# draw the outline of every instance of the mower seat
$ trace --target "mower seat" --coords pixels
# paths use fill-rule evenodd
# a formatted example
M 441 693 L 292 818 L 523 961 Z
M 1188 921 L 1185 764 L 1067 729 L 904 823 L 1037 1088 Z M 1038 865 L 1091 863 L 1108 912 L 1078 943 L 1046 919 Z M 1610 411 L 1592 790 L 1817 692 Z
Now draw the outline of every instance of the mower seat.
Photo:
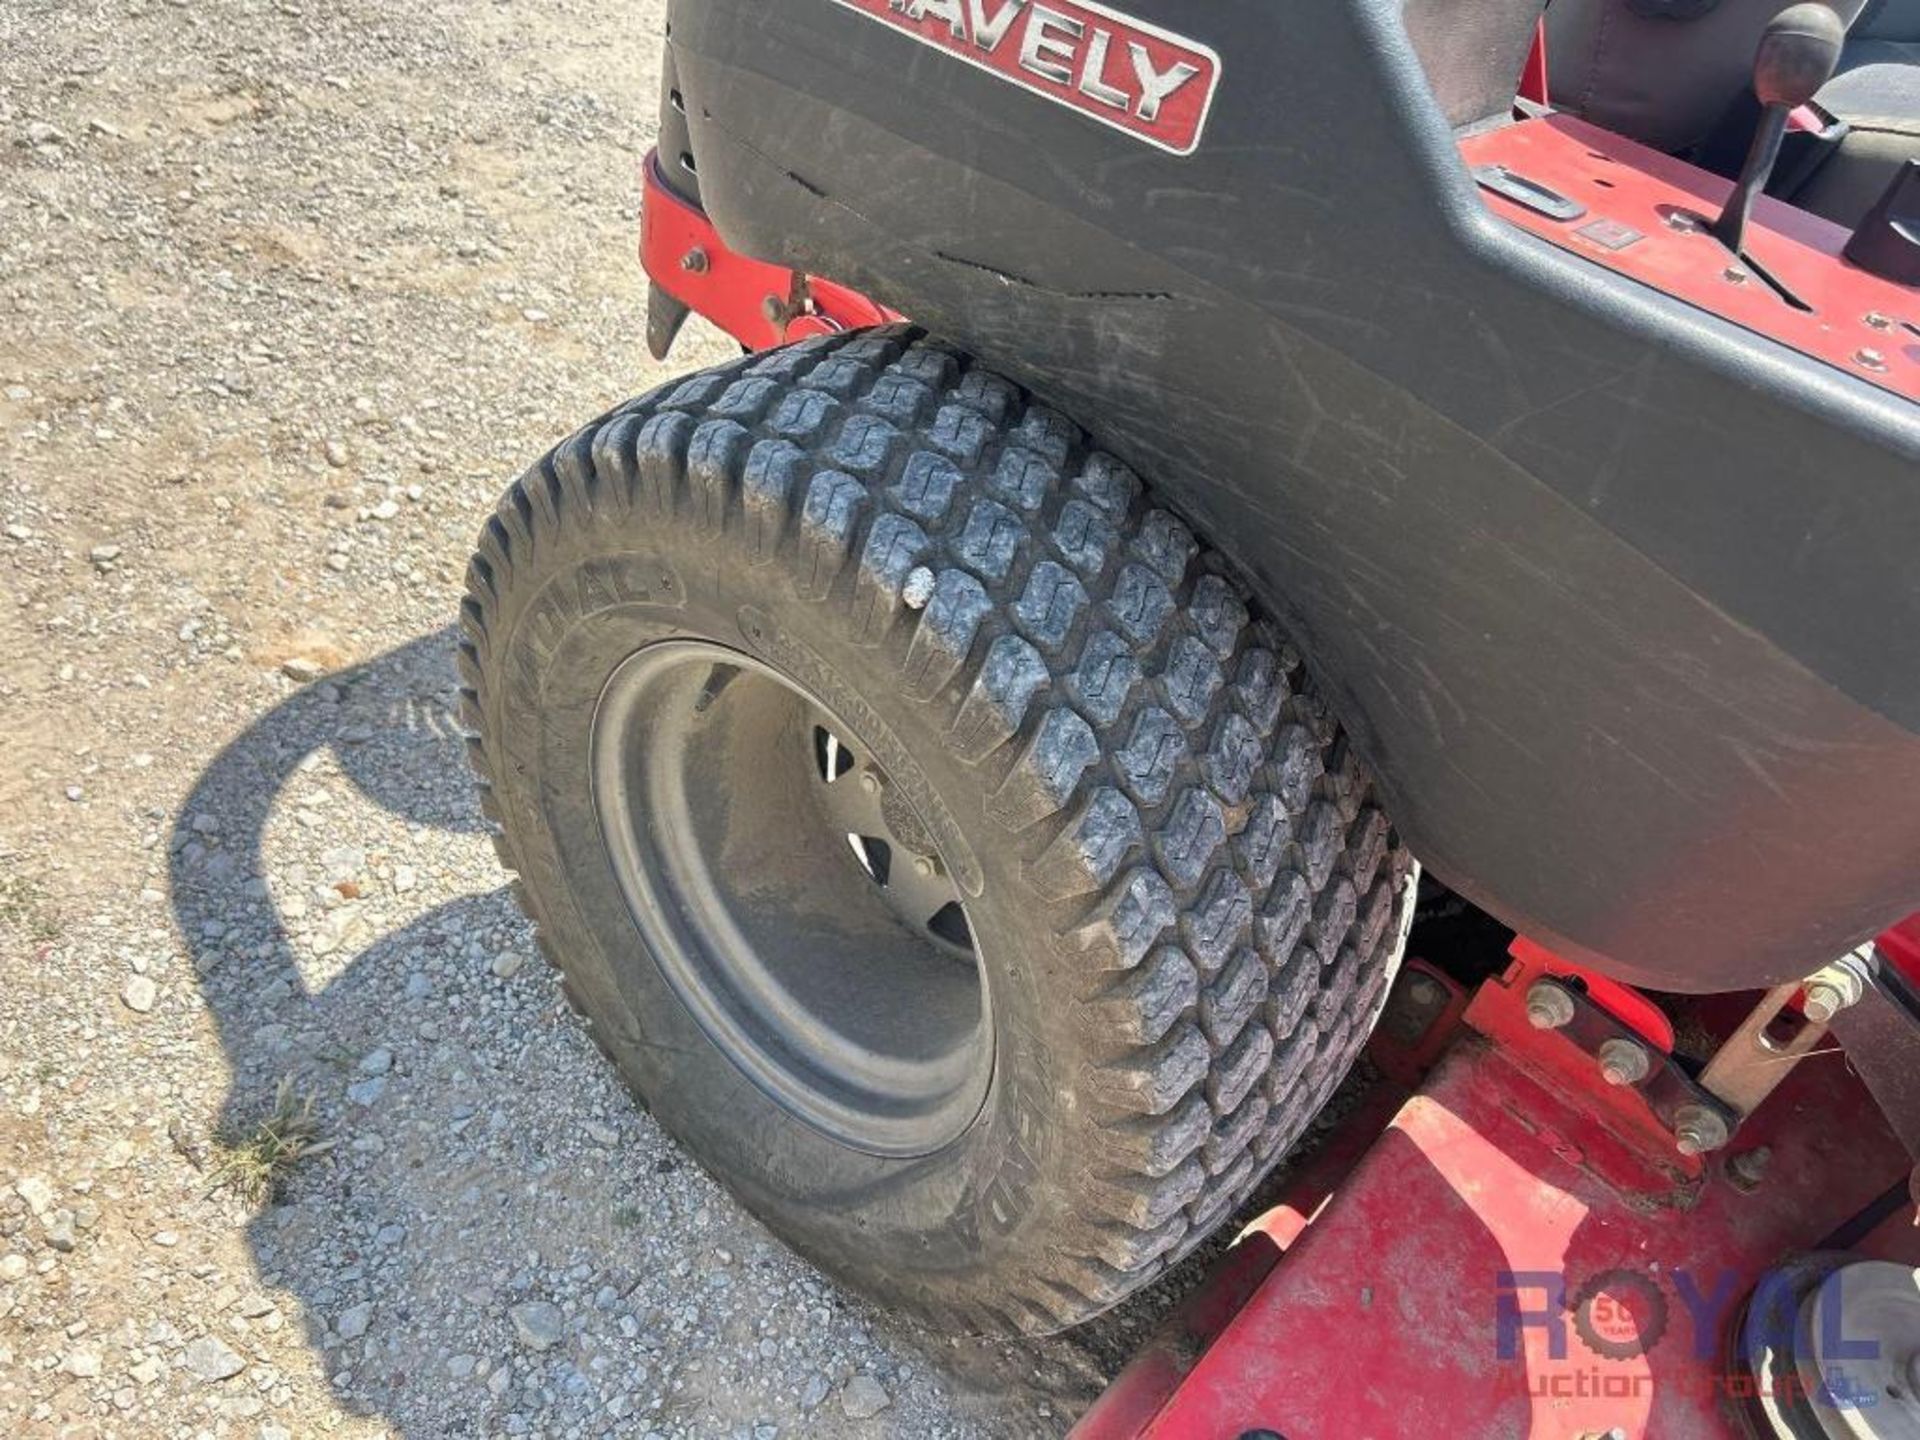
M 1753 56 L 1763 29 L 1789 0 L 1553 0 L 1546 12 L 1552 101 L 1558 107 L 1665 152 L 1698 157 L 1724 119 L 1749 101 Z M 1849 41 L 1834 79 L 1816 98 L 1817 105 L 1850 127 L 1845 137 L 1815 168 L 1783 167 L 1778 178 L 1796 187 L 1781 197 L 1850 228 L 1862 218 L 1906 159 L 1920 157 L 1920 0 L 1826 0 L 1850 26 Z
M 1854 27 L 1835 78 L 1816 96 L 1816 104 L 1850 128 L 1838 147 L 1792 194 L 1794 203 L 1851 228 L 1875 203 L 1900 167 L 1909 159 L 1920 158 L 1920 0 L 1877 0 Z

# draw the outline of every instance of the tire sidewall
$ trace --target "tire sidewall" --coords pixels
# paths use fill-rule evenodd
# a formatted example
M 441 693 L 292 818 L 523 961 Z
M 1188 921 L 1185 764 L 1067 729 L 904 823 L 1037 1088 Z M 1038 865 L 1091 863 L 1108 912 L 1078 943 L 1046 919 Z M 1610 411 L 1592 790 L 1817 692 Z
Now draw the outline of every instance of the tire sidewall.
M 488 728 L 504 758 L 495 783 L 539 923 L 597 1037 L 659 1120 L 792 1245 L 827 1265 L 857 1269 L 904 1301 L 930 1306 L 976 1275 L 988 1286 L 1007 1253 L 1045 1240 L 1046 1176 L 1058 1174 L 1073 1138 L 1059 1107 L 1079 1039 L 1059 1018 L 1079 997 L 1065 990 L 1066 968 L 1052 962 L 1054 908 L 1021 882 L 1016 851 L 984 810 L 982 775 L 959 764 L 935 727 L 934 708 L 908 699 L 885 649 L 853 646 L 834 627 L 835 600 L 801 601 L 777 564 L 752 566 L 724 540 L 651 516 L 644 543 L 600 523 L 544 559 L 540 587 L 498 618 L 502 636 Z M 967 1131 L 939 1151 L 913 1159 L 876 1158 L 818 1132 L 768 1099 L 710 1040 L 653 958 L 616 881 L 590 790 L 592 727 L 600 695 L 615 670 L 643 647 L 691 637 L 745 651 L 827 701 L 880 757 L 895 782 L 909 784 L 951 861 L 958 840 L 975 873 L 958 874 L 981 955 L 994 1049 L 993 1070 L 982 1111 Z

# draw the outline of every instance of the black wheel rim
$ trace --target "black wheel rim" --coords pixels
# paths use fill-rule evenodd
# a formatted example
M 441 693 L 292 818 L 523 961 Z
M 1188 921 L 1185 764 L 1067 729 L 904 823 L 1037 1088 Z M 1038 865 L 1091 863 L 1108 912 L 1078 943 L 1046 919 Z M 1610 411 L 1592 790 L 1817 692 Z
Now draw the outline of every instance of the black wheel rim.
M 816 696 L 749 655 L 706 642 L 676 641 L 649 646 L 624 662 L 603 690 L 594 719 L 591 752 L 593 798 L 609 860 L 646 949 L 704 1033 L 760 1090 L 789 1114 L 846 1145 L 877 1155 L 909 1158 L 939 1150 L 969 1128 L 983 1106 L 994 1060 L 988 997 L 968 912 L 927 826 L 863 738 Z

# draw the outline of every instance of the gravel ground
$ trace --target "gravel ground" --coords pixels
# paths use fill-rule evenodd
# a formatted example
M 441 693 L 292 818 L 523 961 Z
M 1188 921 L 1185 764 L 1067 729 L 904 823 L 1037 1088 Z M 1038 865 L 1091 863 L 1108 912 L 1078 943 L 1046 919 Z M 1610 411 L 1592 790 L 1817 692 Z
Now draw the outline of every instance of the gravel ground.
M 556 995 L 482 834 L 455 727 L 450 629 L 471 536 L 507 478 L 576 422 L 667 376 L 643 355 L 634 171 L 651 138 L 661 0 L 330 0 L 3 0 L 0 25 L 0 715 L 0 1429 L 11 1435 L 932 1435 L 1057 1435 L 1110 1377 L 1181 1282 L 1069 1338 L 1027 1343 L 937 1335 L 866 1307 L 786 1252 L 637 1111 Z M 267 1112 L 283 1075 L 312 1097 L 330 1149 L 301 1165 L 273 1203 L 249 1205 L 223 1181 L 221 1145 Z M 725 359 L 729 342 L 694 326 L 671 368 Z

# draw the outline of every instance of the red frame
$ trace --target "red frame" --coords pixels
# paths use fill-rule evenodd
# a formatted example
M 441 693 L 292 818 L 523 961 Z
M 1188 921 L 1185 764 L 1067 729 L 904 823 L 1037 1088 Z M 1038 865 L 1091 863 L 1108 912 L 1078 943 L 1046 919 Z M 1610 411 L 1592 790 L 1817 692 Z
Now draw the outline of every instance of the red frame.
M 651 152 L 644 163 L 641 259 L 648 276 L 671 296 L 719 326 L 748 349 L 763 350 L 810 336 L 898 321 L 903 316 L 845 287 L 742 255 L 725 244 L 705 212 L 673 192 L 666 184 L 657 152 Z

